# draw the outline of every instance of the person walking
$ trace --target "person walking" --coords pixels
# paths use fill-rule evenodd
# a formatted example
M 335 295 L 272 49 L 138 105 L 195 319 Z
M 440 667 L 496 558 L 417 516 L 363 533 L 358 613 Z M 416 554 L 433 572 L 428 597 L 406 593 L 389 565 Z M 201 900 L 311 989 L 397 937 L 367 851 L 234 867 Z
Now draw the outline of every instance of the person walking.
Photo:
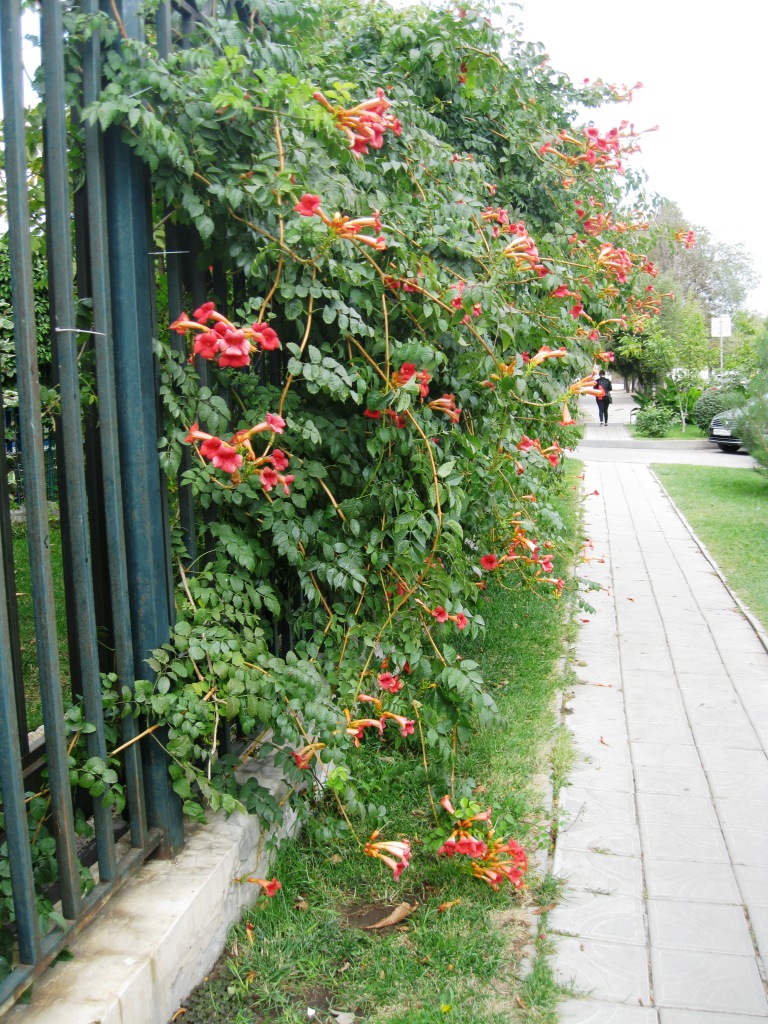
M 611 395 L 612 387 L 611 381 L 606 375 L 604 370 L 601 370 L 595 386 L 602 389 L 604 393 L 604 397 L 600 398 L 596 398 L 598 408 L 600 425 L 608 425 L 608 412 L 612 399 Z

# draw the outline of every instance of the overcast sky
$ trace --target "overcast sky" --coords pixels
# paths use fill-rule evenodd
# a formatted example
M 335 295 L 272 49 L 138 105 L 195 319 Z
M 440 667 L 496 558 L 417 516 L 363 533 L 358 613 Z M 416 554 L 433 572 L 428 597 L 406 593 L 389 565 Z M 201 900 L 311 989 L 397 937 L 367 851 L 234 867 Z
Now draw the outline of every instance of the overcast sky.
M 676 202 L 688 220 L 707 227 L 715 238 L 745 245 L 762 280 L 747 301 L 749 307 L 768 315 L 768 147 L 765 112 L 768 77 L 768 4 L 761 0 L 645 0 L 640 4 L 611 0 L 524 0 L 522 12 L 508 4 L 508 12 L 523 23 L 525 39 L 542 42 L 553 66 L 577 81 L 587 78 L 627 84 L 644 83 L 631 104 L 615 106 L 594 117 L 602 129 L 625 118 L 642 128 L 660 124 L 660 130 L 641 139 L 642 152 L 632 157 L 633 165 L 649 172 L 649 188 Z

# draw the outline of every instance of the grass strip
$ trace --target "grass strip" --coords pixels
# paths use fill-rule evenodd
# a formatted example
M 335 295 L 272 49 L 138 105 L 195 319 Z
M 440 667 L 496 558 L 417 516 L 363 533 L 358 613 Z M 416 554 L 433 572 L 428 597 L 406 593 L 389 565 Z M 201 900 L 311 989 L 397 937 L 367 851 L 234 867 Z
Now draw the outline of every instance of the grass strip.
M 684 433 L 679 422 L 672 424 L 662 439 L 667 440 L 678 440 L 683 441 L 702 440 L 708 438 L 708 433 L 699 429 L 697 425 L 689 421 L 686 425 L 686 429 Z M 631 436 L 638 439 L 654 440 L 657 438 L 649 438 L 645 435 L 639 432 L 636 424 L 630 424 L 628 427 Z
M 765 526 L 768 515 L 768 476 L 750 469 L 732 469 L 664 464 L 651 466 L 671 497 L 715 559 L 733 590 L 747 605 L 764 626 L 768 628 L 768 534 Z
M 305 1023 L 310 1007 L 321 1024 L 334 1021 L 331 1010 L 349 1013 L 372 1024 L 434 1024 L 443 1021 L 466 1024 L 555 1023 L 560 992 L 549 970 L 545 912 L 539 918 L 539 935 L 530 948 L 529 913 L 532 906 L 551 907 L 560 887 L 552 878 L 535 879 L 526 893 L 495 892 L 462 872 L 454 862 L 428 854 L 421 847 L 433 828 L 420 758 L 383 758 L 362 747 L 354 784 L 369 803 L 373 821 L 384 802 L 389 812 L 384 838 L 411 838 L 414 858 L 398 885 L 379 862 L 363 857 L 351 840 L 317 837 L 325 808 L 319 808 L 314 830 L 279 849 L 274 868 L 284 887 L 272 900 L 261 899 L 231 934 L 228 951 L 209 981 L 187 1000 L 184 1024 L 256 1024 L 260 1022 Z M 549 747 L 557 743 L 559 727 L 552 700 L 560 684 L 559 660 L 564 646 L 566 602 L 545 601 L 532 592 L 488 586 L 483 613 L 489 626 L 484 640 L 465 644 L 464 654 L 480 662 L 500 711 L 494 727 L 478 730 L 456 763 L 456 779 L 469 777 L 477 800 L 492 805 L 500 836 L 512 835 L 525 845 L 531 859 L 536 846 L 549 844 L 550 821 L 534 776 L 551 770 Z M 353 925 L 370 909 L 396 907 L 405 901 L 419 906 L 400 926 L 376 934 Z M 577 550 L 576 463 L 572 464 L 567 494 L 558 507 L 574 542 L 556 569 L 564 576 Z M 533 968 L 521 979 L 520 968 L 527 946 Z M 365 839 L 374 826 L 354 822 Z

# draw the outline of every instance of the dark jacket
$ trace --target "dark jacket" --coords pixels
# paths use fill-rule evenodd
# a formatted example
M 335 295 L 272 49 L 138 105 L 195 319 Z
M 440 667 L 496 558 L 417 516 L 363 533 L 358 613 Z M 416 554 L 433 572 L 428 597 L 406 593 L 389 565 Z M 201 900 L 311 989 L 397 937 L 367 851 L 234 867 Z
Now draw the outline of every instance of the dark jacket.
M 607 377 L 601 376 L 596 382 L 596 387 L 600 387 L 603 388 L 606 397 L 610 396 L 612 389 L 612 385 L 610 381 Z M 602 399 L 598 399 L 599 402 Z

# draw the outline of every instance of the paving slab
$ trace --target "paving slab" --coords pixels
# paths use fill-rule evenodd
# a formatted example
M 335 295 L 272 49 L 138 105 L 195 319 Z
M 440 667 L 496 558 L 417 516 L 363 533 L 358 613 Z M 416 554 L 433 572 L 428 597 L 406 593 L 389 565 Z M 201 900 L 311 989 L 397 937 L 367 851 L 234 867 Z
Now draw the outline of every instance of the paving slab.
M 650 860 L 644 861 L 644 871 L 646 891 L 649 898 L 665 898 L 669 900 L 694 901 L 729 904 L 741 906 L 744 896 L 736 878 L 736 870 L 733 865 L 726 863 L 712 864 L 693 863 L 687 860 Z M 768 880 L 766 880 L 766 892 L 768 892 Z
M 557 982 L 564 987 L 569 987 L 577 992 L 607 1001 L 648 1005 L 650 1001 L 650 984 L 646 945 L 602 941 L 567 937 L 558 939 L 558 951 L 554 971 Z
M 765 1018 L 751 1015 L 697 1011 L 660 1009 L 659 1014 L 661 1024 L 763 1024 Z
M 742 906 L 663 899 L 649 899 L 647 904 L 650 938 L 652 945 L 658 948 L 684 949 L 728 953 L 749 957 L 755 953 L 745 912 Z
M 553 861 L 553 874 L 568 883 L 568 890 L 590 892 L 611 895 L 642 897 L 644 889 L 642 865 L 640 858 L 616 856 L 592 851 L 565 849 L 558 844 Z
M 637 945 L 645 943 L 645 929 L 643 900 L 636 898 L 578 891 L 566 896 L 557 909 L 549 914 L 548 923 L 550 933 L 579 936 L 598 940 Z
M 747 1013 L 768 1016 L 768 1010 L 763 983 L 755 956 L 738 956 L 719 953 L 661 948 L 654 947 L 652 951 L 652 966 L 655 1002 L 657 1006 L 708 1011 Z M 617 990 L 623 991 L 626 983 L 623 979 Z
M 577 995 L 560 1005 L 561 1024 L 755 1024 L 768 1018 L 768 652 L 644 461 L 627 458 L 632 442 L 620 436 L 619 426 L 612 429 L 615 449 L 585 447 L 585 493 L 598 492 L 586 501 L 585 524 L 595 558 L 584 570 L 602 585 L 598 612 L 582 621 L 574 656 L 579 683 L 569 692 L 563 718 L 572 731 L 579 758 L 560 800 L 561 817 L 552 870 L 566 881 L 564 901 L 550 915 L 549 930 L 556 942 L 555 975 Z M 699 459 L 713 457 L 700 449 L 693 453 Z
M 588 999 L 570 999 L 559 1006 L 561 1024 L 658 1024 L 657 1012 L 653 1009 L 623 1004 L 609 1003 Z

